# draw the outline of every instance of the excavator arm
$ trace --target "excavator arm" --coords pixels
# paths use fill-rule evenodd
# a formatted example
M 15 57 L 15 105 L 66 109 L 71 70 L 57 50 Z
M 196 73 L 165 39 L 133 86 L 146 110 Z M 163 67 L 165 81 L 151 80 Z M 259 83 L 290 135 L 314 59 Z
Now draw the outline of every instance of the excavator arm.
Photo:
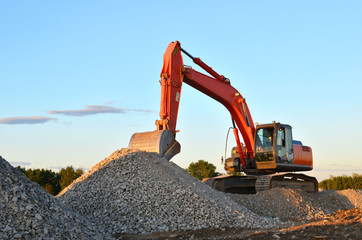
M 246 158 L 246 154 L 242 150 L 242 144 L 239 137 L 238 130 L 239 130 L 244 140 L 248 154 L 252 157 L 254 156 L 254 139 L 255 129 L 254 124 L 247 105 L 244 98 L 242 96 L 236 89 L 231 86 L 229 82 L 224 82 L 196 71 L 189 67 L 185 67 L 183 70 L 185 74 L 184 78 L 184 82 L 214 99 L 222 104 L 227 108 L 230 113 L 232 117 L 232 121 L 235 122 L 238 128 L 236 128 L 234 124 L 234 133 L 239 154 L 245 158 Z
M 245 164 L 244 160 L 247 156 L 254 157 L 254 143 L 255 127 L 248 107 L 242 95 L 231 85 L 229 80 L 216 72 L 198 58 L 194 58 L 188 53 L 182 49 L 180 43 L 177 41 L 170 43 L 163 57 L 163 67 L 161 73 L 161 95 L 160 120 L 156 120 L 156 124 L 157 130 L 153 132 L 137 133 L 132 136 L 130 143 L 130 148 L 137 148 L 141 150 L 152 151 L 158 152 L 162 156 L 167 156 L 168 161 L 173 155 L 178 153 L 180 148 L 174 149 L 177 141 L 173 139 L 169 140 L 169 143 L 160 143 L 164 140 L 160 136 L 166 131 L 169 139 L 171 132 L 175 138 L 177 118 L 181 94 L 182 84 L 184 82 L 210 97 L 221 103 L 227 108 L 231 115 L 234 127 L 234 131 L 238 152 L 241 156 L 241 164 Z M 190 67 L 183 65 L 182 51 L 198 65 L 212 76 L 206 75 L 195 70 Z M 245 143 L 247 152 L 243 151 L 242 144 L 239 137 L 238 128 Z M 160 151 L 159 148 L 166 144 L 169 149 Z M 144 145 L 151 146 L 152 150 L 149 147 L 145 148 Z

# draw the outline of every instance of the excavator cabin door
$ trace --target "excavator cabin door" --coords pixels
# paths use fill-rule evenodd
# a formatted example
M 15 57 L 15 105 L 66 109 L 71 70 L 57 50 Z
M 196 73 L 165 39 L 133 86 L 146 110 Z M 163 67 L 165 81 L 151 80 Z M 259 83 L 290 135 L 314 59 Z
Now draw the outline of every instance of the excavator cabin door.
M 293 147 L 292 134 L 291 127 L 288 125 L 282 125 L 280 124 L 277 129 L 276 132 L 276 158 L 277 163 L 290 163 L 292 164 L 294 159 L 293 154 Z
M 277 164 L 293 164 L 294 160 L 293 149 L 293 143 L 291 126 L 284 124 L 277 123 L 273 122 L 272 124 L 257 125 L 256 129 L 255 146 L 255 160 L 257 168 L 258 169 L 272 170 L 277 169 Z

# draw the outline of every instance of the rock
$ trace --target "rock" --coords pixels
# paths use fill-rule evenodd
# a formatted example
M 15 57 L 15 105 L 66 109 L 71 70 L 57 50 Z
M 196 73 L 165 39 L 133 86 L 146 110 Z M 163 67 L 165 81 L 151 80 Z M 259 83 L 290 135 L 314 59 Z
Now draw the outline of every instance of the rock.
M 7 231 L 12 231 L 12 228 L 8 225 L 7 225 L 4 230 Z
M 326 239 L 329 237 L 327 236 L 313 236 L 313 239 Z
M 34 207 L 30 204 L 26 204 L 28 205 L 24 208 L 27 210 L 30 210 Z
M 40 221 L 41 219 L 42 221 L 42 216 L 40 214 L 36 214 L 35 217 L 36 219 Z
M 272 237 L 276 239 L 280 239 L 280 236 L 277 234 L 273 234 Z

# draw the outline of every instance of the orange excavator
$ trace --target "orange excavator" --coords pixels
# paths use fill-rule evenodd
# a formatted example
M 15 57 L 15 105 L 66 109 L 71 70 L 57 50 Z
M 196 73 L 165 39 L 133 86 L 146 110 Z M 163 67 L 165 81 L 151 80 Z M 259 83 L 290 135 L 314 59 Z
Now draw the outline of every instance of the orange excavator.
M 156 152 L 159 156 L 169 160 L 180 152 L 181 146 L 176 140 L 176 125 L 183 81 L 193 87 L 224 105 L 231 115 L 236 145 L 232 150 L 231 157 L 225 160 L 224 169 L 229 172 L 242 174 L 225 175 L 220 177 L 204 179 L 205 183 L 220 191 L 235 193 L 253 193 L 277 187 L 303 189 L 309 192 L 318 192 L 318 183 L 316 178 L 295 172 L 312 170 L 313 166 L 312 152 L 311 148 L 292 138 L 292 129 L 290 125 L 274 122 L 267 124 L 255 125 L 245 99 L 231 84 L 229 79 L 217 73 L 200 59 L 194 57 L 182 48 L 180 42 L 176 41 L 169 44 L 163 57 L 163 66 L 160 79 L 161 91 L 160 119 L 155 122 L 157 130 L 133 134 L 129 144 L 129 148 L 152 152 Z M 211 76 L 199 72 L 183 64 L 182 52 L 188 56 Z M 240 141 L 239 132 L 244 140 L 244 144 Z

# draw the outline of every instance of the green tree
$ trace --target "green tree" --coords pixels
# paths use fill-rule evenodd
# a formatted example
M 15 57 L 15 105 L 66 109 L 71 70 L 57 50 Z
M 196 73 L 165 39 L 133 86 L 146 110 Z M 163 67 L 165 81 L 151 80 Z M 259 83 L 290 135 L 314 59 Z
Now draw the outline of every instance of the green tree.
M 47 169 L 28 169 L 22 168 L 19 166 L 16 168 L 32 181 L 37 183 L 42 187 L 48 192 L 53 195 L 55 195 L 60 192 L 60 184 L 59 186 L 60 175 L 57 173 Z
M 347 176 L 345 175 L 336 177 L 334 176 L 330 176 L 330 178 L 322 181 L 319 184 L 320 187 L 326 190 L 330 190 L 334 189 L 338 190 L 349 189 L 361 189 L 362 187 L 362 175 L 357 174 L 353 172 L 352 176 Z
M 56 195 L 57 193 L 54 188 L 52 184 L 48 183 L 44 186 L 44 189 L 49 193 L 53 195 Z
M 204 179 L 205 178 L 215 177 L 220 175 L 220 173 L 216 172 L 216 165 L 215 167 L 212 163 L 208 163 L 208 162 L 204 160 L 200 160 L 196 163 L 192 162 L 186 170 L 185 168 L 186 171 L 196 178 L 200 180 Z
M 83 170 L 79 168 L 80 169 L 75 170 L 72 166 L 67 166 L 66 168 L 62 168 L 59 173 L 60 175 L 60 184 L 61 190 L 62 190 L 72 183 L 74 180 L 81 176 L 84 172 Z
M 32 181 L 38 183 L 42 187 L 49 193 L 53 195 L 56 195 L 63 189 L 84 173 L 84 171 L 80 168 L 75 170 L 72 166 L 69 166 L 60 170 L 59 173 L 48 169 L 26 169 L 19 166 L 16 168 Z
M 358 175 L 357 173 L 353 173 L 352 176 L 352 181 L 351 179 L 352 183 L 353 189 L 362 189 L 362 175 Z

